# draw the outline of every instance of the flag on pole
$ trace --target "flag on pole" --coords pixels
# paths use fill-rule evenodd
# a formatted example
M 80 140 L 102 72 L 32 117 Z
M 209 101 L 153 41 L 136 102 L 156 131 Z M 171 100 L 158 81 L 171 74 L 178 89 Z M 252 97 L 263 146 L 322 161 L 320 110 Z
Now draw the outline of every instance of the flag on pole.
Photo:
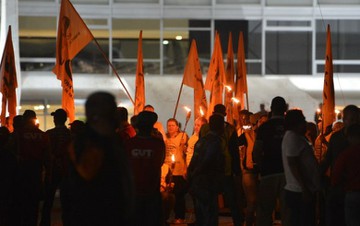
M 186 65 L 184 71 L 183 80 L 183 84 L 193 88 L 194 90 L 194 119 L 195 119 L 201 116 L 206 116 L 207 110 L 207 103 L 205 91 L 202 76 L 201 68 L 198 56 L 196 41 L 193 38 L 190 48 Z
M 245 102 L 244 95 L 248 96 L 247 80 L 247 76 L 245 58 L 244 41 L 243 36 L 243 32 L 240 32 L 239 37 L 238 45 L 237 60 L 237 70 L 236 83 L 235 96 L 240 102 L 240 110 L 245 109 Z
M 11 30 L 11 26 L 9 26 L 8 31 L 7 38 L 5 44 L 4 50 L 1 61 L 0 70 L 0 90 L 2 94 L 2 103 L 1 118 L 0 118 L 2 126 L 7 126 L 10 131 L 13 131 L 12 122 L 13 119 L 16 114 L 16 105 L 17 107 L 16 99 L 16 95 L 17 81 L 16 72 L 14 51 L 13 47 Z M 9 120 L 6 124 L 6 107 L 9 114 Z
M 66 111 L 71 123 L 75 118 L 74 94 L 72 74 L 71 60 L 90 42 L 94 39 L 94 37 L 69 0 L 62 0 L 61 3 L 60 14 L 58 24 L 58 29 L 56 47 L 56 64 L 53 70 L 59 80 L 61 80 L 62 90 L 62 108 Z
M 204 86 L 206 90 L 210 90 L 210 101 L 207 114 L 208 119 L 211 115 L 216 104 L 222 104 L 223 102 L 223 86 L 225 82 L 225 71 L 221 46 L 220 37 L 218 33 L 216 33 L 215 38 L 214 50 L 213 51 L 212 56 L 209 67 L 207 77 L 205 82 L 205 86 Z
M 322 118 L 323 127 L 322 125 L 323 133 L 327 127 L 327 126 L 332 125 L 335 119 L 335 96 L 334 92 L 333 75 L 333 70 L 332 51 L 331 38 L 330 25 L 328 25 L 327 28 L 326 52 L 325 59 L 325 69 L 324 78 L 323 95 Z
M 225 99 L 225 103 L 227 114 L 227 121 L 231 124 L 233 124 L 233 113 L 232 100 L 234 88 L 234 76 L 235 76 L 233 47 L 232 40 L 232 34 L 230 31 L 229 35 L 228 44 L 227 56 L 226 71 L 226 86 L 224 98 Z
M 145 104 L 145 91 L 144 74 L 143 67 L 144 69 L 143 62 L 142 42 L 142 31 L 140 31 L 138 43 L 137 63 L 136 71 L 135 88 L 135 98 L 134 111 L 134 115 L 136 115 L 140 113 L 143 109 Z

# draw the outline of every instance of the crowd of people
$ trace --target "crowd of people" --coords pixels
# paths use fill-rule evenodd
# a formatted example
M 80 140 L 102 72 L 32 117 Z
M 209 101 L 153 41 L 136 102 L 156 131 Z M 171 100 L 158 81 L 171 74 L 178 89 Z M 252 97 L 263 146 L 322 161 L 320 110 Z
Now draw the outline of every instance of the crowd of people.
M 247 110 L 240 110 L 237 123 L 226 122 L 226 107 L 221 104 L 216 105 L 209 119 L 201 117 L 194 120 L 193 133 L 189 137 L 175 118 L 168 119 L 164 130 L 153 107 L 147 104 L 139 114 L 129 118 L 127 108 L 117 106 L 114 96 L 106 92 L 95 92 L 88 97 L 85 104 L 86 122 L 75 120 L 66 127 L 67 113 L 61 108 L 51 113 L 55 127 L 44 132 L 36 124 L 36 112 L 26 109 L 23 114 L 14 117 L 11 133 L 6 126 L 0 127 L 0 226 L 51 226 L 52 210 L 56 192 L 60 192 L 61 216 L 63 226 L 98 226 L 102 225 L 157 226 L 186 223 L 201 226 L 219 225 L 219 207 L 228 207 L 234 226 L 268 226 L 278 223 L 285 226 L 323 226 L 360 226 L 360 109 L 354 105 L 348 105 L 343 109 L 342 118 L 323 131 L 321 124 L 321 117 L 317 117 L 316 123 L 307 122 L 302 111 L 298 109 L 289 109 L 285 99 L 279 96 L 272 99 L 269 113 L 263 106 L 259 112 L 253 113 Z M 186 218 L 188 194 L 191 198 L 195 214 L 195 220 Z

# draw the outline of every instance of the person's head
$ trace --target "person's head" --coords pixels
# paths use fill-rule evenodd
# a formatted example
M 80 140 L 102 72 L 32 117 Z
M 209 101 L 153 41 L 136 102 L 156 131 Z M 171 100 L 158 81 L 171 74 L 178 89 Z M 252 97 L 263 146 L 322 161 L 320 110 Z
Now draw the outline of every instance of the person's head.
M 143 111 L 149 111 L 154 112 L 154 107 L 151 105 L 145 105 L 143 109 Z
M 24 125 L 34 125 L 35 127 L 36 123 L 36 115 L 35 111 L 27 109 L 27 110 L 24 111 L 23 115 L 23 119 Z
M 314 144 L 316 138 L 318 134 L 317 125 L 315 123 L 311 122 L 307 122 L 306 125 L 306 136 L 311 143 Z
M 117 112 L 116 110 L 118 118 L 118 119 L 120 123 L 123 122 L 128 122 L 128 110 L 124 107 L 117 107 Z
M 272 116 L 283 116 L 287 109 L 287 105 L 285 99 L 283 97 L 277 96 L 276 97 L 272 99 L 271 106 L 271 112 Z
M 332 126 L 332 131 L 335 132 L 339 131 L 340 130 L 344 127 L 344 123 L 341 121 L 335 121 Z
M 9 129 L 5 126 L 1 126 L 0 129 L 0 147 L 3 147 L 8 141 L 10 134 L 10 133 Z
M 112 94 L 103 91 L 99 91 L 90 95 L 87 99 L 85 105 L 85 109 L 87 121 L 87 124 L 98 133 L 102 135 L 110 135 L 115 132 L 115 129 L 117 125 L 116 114 L 116 110 L 117 108 L 115 98 Z
M 304 135 L 305 135 L 306 131 L 306 121 L 302 111 L 298 109 L 288 110 L 285 116 L 285 122 L 284 122 L 286 131 L 287 130 L 291 130 L 299 134 Z
M 359 122 L 359 108 L 357 106 L 353 105 L 347 105 L 343 110 L 343 119 L 344 127 L 347 128 L 351 125 Z
M 265 111 L 265 104 L 263 103 L 260 104 L 260 109 L 261 111 Z
M 179 131 L 179 125 L 178 121 L 174 118 L 171 118 L 167 120 L 167 131 L 168 135 L 172 136 L 177 134 Z
M 65 110 L 61 108 L 58 109 L 51 113 L 51 116 L 53 116 L 53 120 L 56 126 L 57 125 L 64 125 L 67 119 L 67 114 Z
M 151 131 L 152 131 L 153 127 L 156 122 L 158 118 L 158 116 L 155 112 L 147 111 L 141 111 L 137 116 L 137 120 L 136 124 L 137 128 L 139 131 L 141 133 L 150 135 Z
M 210 131 L 214 132 L 218 134 L 221 134 L 224 130 L 224 117 L 218 114 L 213 114 L 209 119 L 209 123 Z
M 74 120 L 73 122 L 69 124 L 70 126 L 70 130 L 73 135 L 80 134 L 83 130 L 84 132 L 85 127 L 85 123 L 82 121 L 78 120 Z
M 15 117 L 14 115 L 13 121 L 13 125 L 14 131 L 18 130 L 22 128 L 23 128 L 24 124 L 23 116 L 21 115 L 16 115 Z
M 360 124 L 358 123 L 354 123 L 356 124 L 353 124 L 348 127 L 346 136 L 348 141 L 350 144 L 351 145 L 360 145 Z
M 194 125 L 194 132 L 195 134 L 199 134 L 200 130 L 202 125 L 206 124 L 207 122 L 206 118 L 201 116 L 202 117 L 199 117 L 195 120 Z
M 222 104 L 218 104 L 214 106 L 213 114 L 217 114 L 223 116 L 221 117 L 225 117 L 227 113 L 226 112 L 226 107 Z
M 239 112 L 240 124 L 241 126 L 248 125 L 252 124 L 250 122 L 250 117 L 252 113 L 251 113 L 247 110 L 242 110 Z

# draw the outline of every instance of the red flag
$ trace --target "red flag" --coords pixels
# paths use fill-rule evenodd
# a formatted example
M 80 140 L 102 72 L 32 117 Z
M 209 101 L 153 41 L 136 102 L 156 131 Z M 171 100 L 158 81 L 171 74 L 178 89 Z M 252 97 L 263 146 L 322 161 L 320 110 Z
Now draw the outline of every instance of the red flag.
M 66 110 L 71 123 L 75 118 L 74 93 L 73 86 L 72 73 L 71 60 L 90 42 L 94 39 L 94 37 L 69 0 L 62 0 L 61 3 L 60 14 L 58 24 L 58 29 L 56 47 L 56 64 L 53 70 L 59 80 L 61 80 L 62 89 L 62 108 Z
M 233 49 L 232 38 L 232 34 L 230 31 L 229 35 L 228 46 L 227 56 L 226 71 L 226 84 L 227 88 L 225 91 L 224 100 L 225 98 L 225 104 L 227 112 L 227 121 L 231 124 L 233 124 L 233 112 L 232 101 L 234 86 L 234 78 L 235 74 L 234 67 L 234 58 Z
M 188 57 L 184 72 L 183 79 L 183 84 L 188 86 L 194 88 L 194 119 L 195 119 L 201 116 L 206 116 L 207 110 L 207 103 L 205 91 L 202 76 L 201 68 L 198 56 L 196 41 L 192 40 Z
M 240 101 L 241 106 L 241 110 L 245 108 L 245 103 L 244 96 L 245 94 L 247 97 L 248 92 L 247 83 L 247 76 L 245 60 L 244 41 L 242 32 L 240 32 L 239 37 L 238 47 L 237 58 L 237 68 L 236 85 L 235 94 L 236 98 Z
M 137 65 L 136 70 L 135 92 L 135 94 L 134 115 L 136 115 L 142 111 L 144 107 L 145 103 L 145 87 L 144 80 L 143 61 L 142 42 L 142 31 L 140 31 L 138 45 Z
M 330 25 L 328 25 L 327 30 L 326 52 L 325 61 L 324 85 L 323 90 L 323 102 L 322 113 L 323 131 L 328 127 L 326 126 L 332 125 L 335 119 L 335 95 L 334 93 L 333 74 L 332 49 L 331 42 L 331 38 Z
M 17 81 L 16 72 L 14 51 L 13 47 L 11 31 L 11 26 L 9 26 L 8 31 L 7 37 L 1 61 L 0 72 L 0 90 L 2 94 L 2 100 L 1 123 L 2 126 L 6 126 L 10 129 L 8 130 L 12 131 L 13 130 L 12 126 L 12 122 L 13 118 L 16 114 L 16 95 Z M 6 105 L 9 115 L 9 120 L 7 126 L 6 124 Z
M 222 50 L 221 46 L 220 37 L 218 33 L 216 33 L 215 39 L 215 43 L 213 52 L 209 67 L 207 76 L 204 88 L 205 87 L 206 90 L 210 90 L 210 101 L 208 109 L 207 117 L 209 118 L 213 111 L 214 106 L 217 104 L 222 104 L 223 100 L 223 86 L 225 82 L 225 72 L 223 60 Z

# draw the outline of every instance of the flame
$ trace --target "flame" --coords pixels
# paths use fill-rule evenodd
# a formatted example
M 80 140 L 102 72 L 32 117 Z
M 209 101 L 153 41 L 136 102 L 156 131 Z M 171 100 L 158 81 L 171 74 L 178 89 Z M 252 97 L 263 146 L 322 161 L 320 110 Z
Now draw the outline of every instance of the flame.
M 228 92 L 231 92 L 232 89 L 231 86 L 227 85 L 224 86 Z
M 200 115 L 203 116 L 204 116 L 204 112 L 202 108 L 201 107 L 200 105 Z
M 236 104 L 237 104 L 241 101 L 240 100 L 234 97 L 232 97 L 231 100 Z
M 192 111 L 191 110 L 189 107 L 185 106 L 184 105 L 184 109 L 185 109 L 187 113 Z
M 319 108 L 316 110 L 319 114 L 321 111 L 321 109 Z
M 171 160 L 174 164 L 175 160 L 175 155 L 173 153 L 171 156 Z
M 39 119 L 35 119 L 35 125 L 39 125 Z
M 335 108 L 335 113 L 336 115 L 340 114 L 340 110 L 336 109 Z

